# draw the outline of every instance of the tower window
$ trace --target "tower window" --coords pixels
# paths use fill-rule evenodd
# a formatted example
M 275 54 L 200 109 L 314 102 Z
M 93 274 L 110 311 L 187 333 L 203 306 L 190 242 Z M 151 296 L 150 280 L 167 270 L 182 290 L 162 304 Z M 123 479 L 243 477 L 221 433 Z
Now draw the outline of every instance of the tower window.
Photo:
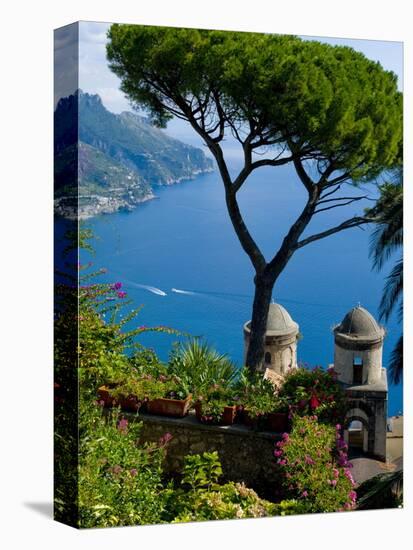
M 363 383 L 363 362 L 361 357 L 354 357 L 353 362 L 353 384 L 355 384 L 359 385 Z
M 270 352 L 266 352 L 265 355 L 265 363 L 267 364 L 271 364 L 271 354 Z

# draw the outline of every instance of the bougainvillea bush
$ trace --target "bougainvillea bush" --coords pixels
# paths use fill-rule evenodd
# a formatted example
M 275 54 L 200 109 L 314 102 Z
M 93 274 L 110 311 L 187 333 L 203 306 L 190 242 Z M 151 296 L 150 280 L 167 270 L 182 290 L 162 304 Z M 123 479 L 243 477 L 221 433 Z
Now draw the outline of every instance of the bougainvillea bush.
M 340 424 L 334 427 L 319 423 L 315 415 L 308 417 L 294 417 L 292 430 L 290 434 L 285 433 L 282 440 L 276 443 L 275 457 L 279 468 L 280 478 L 286 498 L 299 500 L 302 505 L 301 512 L 330 512 L 355 509 L 356 495 L 354 488 L 354 481 L 350 472 L 351 464 L 347 459 L 347 446 L 342 437 Z
M 110 284 L 103 283 L 83 284 L 79 289 L 79 380 L 83 390 L 90 389 L 95 391 L 98 386 L 104 383 L 118 382 L 138 376 L 144 369 L 161 370 L 161 365 L 155 353 L 144 348 L 135 338 L 144 332 L 151 331 L 167 333 L 177 333 L 172 329 L 162 326 L 154 327 L 138 326 L 132 329 L 126 330 L 127 324 L 134 320 L 140 312 L 140 308 L 131 310 L 128 314 L 122 315 L 122 312 L 130 303 L 120 281 Z M 104 272 L 103 269 L 83 277 L 84 281 Z M 87 265 L 79 268 L 89 267 Z
M 142 445 L 138 443 L 141 424 L 136 422 L 130 423 L 115 410 L 104 417 L 100 406 L 90 404 L 81 411 L 80 417 L 79 450 L 79 524 L 80 528 L 161 523 L 165 502 L 162 491 L 162 464 L 168 439 L 167 434 L 156 444 Z
M 319 366 L 311 370 L 301 367 L 287 374 L 279 394 L 281 398 L 289 403 L 290 413 L 296 416 L 300 416 L 317 415 L 319 422 L 324 422 L 328 424 L 334 425 L 338 423 L 342 424 L 344 420 L 346 409 L 345 393 L 337 381 L 337 375 L 333 368 L 324 371 Z

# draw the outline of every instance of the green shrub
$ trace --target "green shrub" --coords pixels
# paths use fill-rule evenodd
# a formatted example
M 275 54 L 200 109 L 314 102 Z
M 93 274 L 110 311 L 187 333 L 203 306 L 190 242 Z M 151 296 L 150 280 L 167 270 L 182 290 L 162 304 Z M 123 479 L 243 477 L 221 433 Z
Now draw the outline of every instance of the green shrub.
M 130 424 L 115 411 L 105 420 L 100 407 L 85 403 L 80 416 L 79 480 L 79 526 L 83 528 L 158 523 L 162 521 L 164 502 L 162 488 L 162 462 L 164 458 L 164 447 L 166 438 L 158 444 L 141 446 L 137 443 L 141 424 L 134 422 Z
M 217 451 L 200 455 L 190 455 L 185 458 L 184 475 L 180 486 L 176 489 L 169 488 L 165 491 L 168 499 L 166 520 L 175 523 L 181 522 L 215 520 L 260 517 L 275 515 L 276 505 L 262 499 L 251 489 L 247 488 L 244 484 L 231 482 L 223 485 L 218 485 L 222 470 Z
M 285 380 L 280 390 L 279 395 L 282 399 L 288 402 L 291 414 L 300 416 L 317 415 L 319 421 L 334 425 L 338 423 L 343 423 L 346 410 L 346 406 L 345 393 L 339 384 L 336 379 L 336 374 L 333 369 L 325 371 L 318 367 L 311 370 L 304 368 L 299 368 L 292 371 L 286 375 Z
M 232 406 L 236 404 L 236 397 L 231 386 L 224 384 L 215 384 L 212 386 L 205 389 L 202 393 L 195 396 L 195 399 L 201 407 L 202 414 L 201 415 L 201 421 L 211 424 L 218 424 L 221 422 L 225 406 Z
M 249 415 L 253 417 L 265 417 L 268 413 L 277 412 L 287 412 L 288 408 L 287 403 L 277 395 L 274 385 L 268 380 L 263 378 L 263 375 L 257 372 L 251 373 L 250 370 L 245 368 L 241 373 L 234 389 L 239 404 L 242 408 L 247 410 Z
M 160 378 L 155 378 L 150 375 L 143 375 L 139 378 L 133 378 L 121 383 L 114 388 L 110 390 L 110 395 L 116 398 L 123 396 L 128 396 L 132 395 L 143 401 L 153 400 L 161 398 L 180 399 L 185 399 L 190 394 L 187 388 L 178 377 L 167 377 L 160 374 Z

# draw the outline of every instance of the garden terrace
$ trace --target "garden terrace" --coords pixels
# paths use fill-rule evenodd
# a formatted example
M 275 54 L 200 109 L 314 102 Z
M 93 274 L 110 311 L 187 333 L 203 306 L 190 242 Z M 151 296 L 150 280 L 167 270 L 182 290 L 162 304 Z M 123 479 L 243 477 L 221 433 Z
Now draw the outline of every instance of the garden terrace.
M 122 413 L 130 421 L 143 421 L 140 442 L 158 442 L 165 433 L 170 433 L 173 437 L 168 446 L 165 469 L 170 474 L 181 473 L 184 457 L 189 454 L 200 454 L 204 452 L 218 451 L 222 465 L 224 478 L 229 481 L 244 482 L 248 487 L 252 487 L 262 497 L 273 497 L 276 486 L 276 463 L 274 459 L 275 442 L 281 440 L 281 435 L 273 432 L 259 432 L 238 424 L 226 426 L 203 424 L 196 420 L 194 413 L 182 418 L 175 418 L 145 414 Z

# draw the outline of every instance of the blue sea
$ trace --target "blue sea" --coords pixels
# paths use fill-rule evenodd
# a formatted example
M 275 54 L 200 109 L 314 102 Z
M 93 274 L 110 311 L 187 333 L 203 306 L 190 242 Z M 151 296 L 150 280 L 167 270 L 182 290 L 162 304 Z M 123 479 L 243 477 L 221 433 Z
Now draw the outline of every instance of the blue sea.
M 242 365 L 243 349 L 242 325 L 250 318 L 253 292 L 253 272 L 248 259 L 237 240 L 225 208 L 223 188 L 218 174 L 214 172 L 180 184 L 155 189 L 157 199 L 139 205 L 134 211 L 100 216 L 87 221 L 97 238 L 94 242 L 95 256 L 82 253 L 82 261 L 93 261 L 95 267 L 108 268 L 101 281 L 121 282 L 135 306 L 144 306 L 134 324 L 147 326 L 166 325 L 195 336 L 202 336 L 219 351 L 227 353 L 238 365 Z M 287 309 L 300 327 L 302 338 L 298 344 L 298 359 L 310 365 L 327 365 L 333 361 L 334 347 L 332 327 L 340 321 L 348 310 L 359 303 L 376 316 L 385 277 L 391 266 L 379 273 L 373 271 L 368 254 L 370 230 L 354 228 L 313 243 L 296 252 L 276 284 L 272 297 Z M 240 205 L 247 225 L 268 259 L 274 254 L 288 228 L 302 208 L 305 198 L 304 191 L 293 170 L 287 166 L 279 169 L 262 168 L 251 177 L 239 194 Z M 305 234 L 318 232 L 360 212 L 372 203 L 359 202 L 345 207 L 318 214 Z M 146 333 L 139 338 L 142 344 L 154 348 L 165 361 L 176 337 L 157 333 Z M 401 329 L 394 317 L 386 326 L 387 332 L 384 349 L 385 367 Z M 389 386 L 389 416 L 403 411 L 401 386 Z M 238 169 L 235 159 L 231 169 Z

